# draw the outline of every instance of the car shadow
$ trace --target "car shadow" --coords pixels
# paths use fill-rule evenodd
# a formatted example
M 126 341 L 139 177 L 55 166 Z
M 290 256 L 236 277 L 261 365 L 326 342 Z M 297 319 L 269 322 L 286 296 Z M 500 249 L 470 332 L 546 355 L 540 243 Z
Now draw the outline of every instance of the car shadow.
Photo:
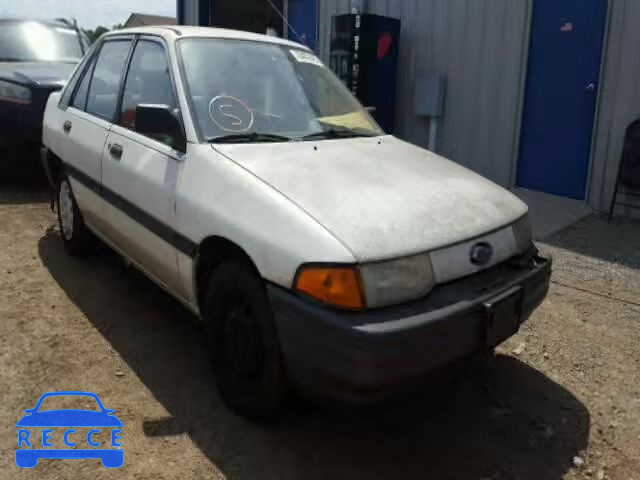
M 43 179 L 26 179 L 14 180 L 0 179 L 0 205 L 17 205 L 39 203 L 49 202 L 50 198 L 50 192 L 46 183 Z
M 542 243 L 567 250 L 590 257 L 636 269 L 640 269 L 640 250 L 637 246 L 640 242 L 640 220 L 622 217 L 615 217 L 610 221 L 604 215 L 592 215 L 573 225 L 572 225 L 553 235 L 544 239 Z
M 180 305 L 142 276 L 119 268 L 116 256 L 108 251 L 79 261 L 66 255 L 58 234 L 52 229 L 39 241 L 39 254 L 45 266 L 70 299 L 113 347 L 170 415 L 163 418 L 140 418 L 146 436 L 168 436 L 187 433 L 194 443 L 228 478 L 240 479 L 385 478 L 432 478 L 559 479 L 571 466 L 572 458 L 587 447 L 590 424 L 589 411 L 573 394 L 535 369 L 514 358 L 500 355 L 448 394 L 434 391 L 375 408 L 343 409 L 322 407 L 294 408 L 279 424 L 255 425 L 232 414 L 223 404 L 215 389 L 197 322 Z

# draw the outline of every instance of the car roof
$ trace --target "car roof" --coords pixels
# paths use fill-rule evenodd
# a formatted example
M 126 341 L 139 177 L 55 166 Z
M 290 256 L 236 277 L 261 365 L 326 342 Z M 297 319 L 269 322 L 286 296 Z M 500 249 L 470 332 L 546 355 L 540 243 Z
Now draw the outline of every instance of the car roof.
M 6 17 L 4 18 L 0 18 L 0 24 L 7 23 L 37 23 L 49 25 L 59 27 L 63 27 L 73 29 L 73 25 L 70 24 L 65 21 L 52 19 L 53 20 L 41 19 L 17 18 Z
M 159 35 L 171 41 L 180 38 L 214 38 L 244 40 L 287 46 L 309 50 L 306 46 L 295 42 L 280 38 L 266 35 L 243 31 L 228 29 L 208 27 L 180 26 L 165 26 L 138 27 L 115 30 L 105 34 L 105 37 L 124 34 L 142 34 Z
M 86 396 L 97 397 L 96 393 L 81 391 L 56 391 L 54 392 L 50 392 L 44 393 L 41 397 L 41 398 L 45 397 L 54 396 Z

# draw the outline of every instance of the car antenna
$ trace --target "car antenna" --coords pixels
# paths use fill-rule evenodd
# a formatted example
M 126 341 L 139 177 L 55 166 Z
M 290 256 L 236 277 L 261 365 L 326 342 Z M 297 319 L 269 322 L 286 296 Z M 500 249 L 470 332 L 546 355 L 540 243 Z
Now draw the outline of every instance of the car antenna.
M 286 25 L 296 37 L 300 44 L 307 45 L 307 43 L 298 33 L 288 21 L 284 14 L 280 10 L 271 0 L 266 0 L 269 4 L 283 21 Z M 286 33 L 287 32 L 283 32 L 283 38 L 287 38 Z

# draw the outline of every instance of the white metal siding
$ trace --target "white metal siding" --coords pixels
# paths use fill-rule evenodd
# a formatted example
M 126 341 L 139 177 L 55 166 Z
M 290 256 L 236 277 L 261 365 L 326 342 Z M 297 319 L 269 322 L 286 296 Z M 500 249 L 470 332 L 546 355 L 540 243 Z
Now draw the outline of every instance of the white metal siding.
M 368 12 L 399 18 L 402 22 L 401 44 L 396 113 L 397 135 L 420 146 L 427 146 L 428 122 L 414 115 L 413 100 L 416 80 L 422 72 L 443 75 L 446 79 L 445 114 L 439 136 L 438 152 L 482 174 L 504 186 L 512 186 L 515 179 L 526 68 L 531 4 L 533 0 L 368 0 Z M 610 0 L 609 31 L 607 44 L 603 54 L 603 71 L 588 190 L 590 206 L 600 210 L 607 210 L 613 194 L 626 126 L 640 116 L 640 56 L 637 52 L 640 41 L 640 3 L 636 0 Z M 332 15 L 349 13 L 351 0 L 319 0 L 319 52 L 325 63 L 329 60 L 331 22 Z M 199 0 L 184 0 L 186 24 L 197 24 Z
M 445 113 L 439 137 L 438 152 L 480 173 L 504 186 L 511 186 L 520 120 L 520 104 L 522 96 L 522 78 L 527 55 L 530 0 L 368 0 L 368 12 L 402 19 L 402 23 L 396 118 L 398 136 L 426 148 L 428 137 L 428 122 L 414 114 L 413 99 L 416 78 L 423 72 L 444 75 L 446 83 Z M 331 16 L 349 12 L 349 0 L 320 0 L 319 31 L 320 53 L 324 61 L 328 62 L 330 50 Z
M 589 204 L 596 209 L 605 210 L 609 208 L 615 186 L 615 182 L 621 155 L 625 131 L 629 124 L 640 117 L 640 55 L 638 49 L 640 42 L 640 3 L 636 0 L 611 0 L 609 33 L 607 46 L 603 56 L 603 82 L 601 86 L 599 112 L 594 145 L 594 156 L 592 165 Z
M 199 3 L 202 1 L 210 1 L 208 0 L 183 0 L 177 3 L 179 9 L 181 5 L 184 10 L 183 15 L 185 25 L 199 25 Z

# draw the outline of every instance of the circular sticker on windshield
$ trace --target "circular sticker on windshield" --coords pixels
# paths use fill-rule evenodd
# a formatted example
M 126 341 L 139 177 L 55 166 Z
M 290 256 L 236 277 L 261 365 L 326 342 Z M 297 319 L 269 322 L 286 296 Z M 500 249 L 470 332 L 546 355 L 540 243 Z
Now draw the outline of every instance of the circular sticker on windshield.
M 238 98 L 230 96 L 216 96 L 211 101 L 209 105 L 209 114 L 211 119 L 218 127 L 227 132 L 242 133 L 247 131 L 253 126 L 254 120 L 254 113 L 250 106 Z

